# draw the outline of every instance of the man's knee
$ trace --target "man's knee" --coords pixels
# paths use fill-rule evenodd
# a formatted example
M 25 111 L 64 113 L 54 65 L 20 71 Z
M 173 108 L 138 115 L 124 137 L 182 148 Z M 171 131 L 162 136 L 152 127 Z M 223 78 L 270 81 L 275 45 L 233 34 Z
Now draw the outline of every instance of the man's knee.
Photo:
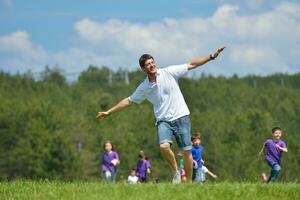
M 162 151 L 166 151 L 170 149 L 170 143 L 166 143 L 168 142 L 160 144 L 160 150 Z

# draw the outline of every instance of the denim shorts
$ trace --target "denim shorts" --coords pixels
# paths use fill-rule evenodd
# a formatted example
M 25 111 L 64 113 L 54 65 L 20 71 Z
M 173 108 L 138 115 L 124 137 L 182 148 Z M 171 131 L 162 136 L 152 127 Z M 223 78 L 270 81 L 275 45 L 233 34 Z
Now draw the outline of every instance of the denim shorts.
M 173 142 L 173 135 L 174 135 L 178 145 L 181 149 L 186 151 L 191 150 L 192 147 L 191 142 L 191 135 L 190 130 L 191 132 L 191 126 L 190 117 L 188 116 L 184 116 L 182 117 L 172 121 L 158 121 L 156 125 L 157 126 L 158 138 L 158 142 L 159 144 L 166 143 L 166 142 L 172 144 Z

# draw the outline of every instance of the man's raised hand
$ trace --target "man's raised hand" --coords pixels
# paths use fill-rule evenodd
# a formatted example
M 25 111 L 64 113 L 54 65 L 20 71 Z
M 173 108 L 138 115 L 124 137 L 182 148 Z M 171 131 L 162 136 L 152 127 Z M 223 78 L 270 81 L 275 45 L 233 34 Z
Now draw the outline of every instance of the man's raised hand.
M 216 50 L 212 55 L 213 58 L 217 58 L 218 56 L 226 47 L 224 47 L 226 46 L 222 47 Z

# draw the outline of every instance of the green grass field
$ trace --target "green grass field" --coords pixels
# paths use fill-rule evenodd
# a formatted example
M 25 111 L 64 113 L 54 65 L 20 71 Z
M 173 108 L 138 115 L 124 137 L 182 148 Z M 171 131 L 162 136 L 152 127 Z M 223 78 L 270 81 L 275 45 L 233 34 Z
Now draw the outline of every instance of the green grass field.
M 225 182 L 221 183 L 207 183 L 202 185 L 198 184 L 187 184 L 173 185 L 168 183 L 150 184 L 126 185 L 128 184 L 108 184 L 100 182 L 77 182 L 43 181 L 39 182 L 31 181 L 14 181 L 12 182 L 0 182 L 0 199 L 5 200 L 20 199 L 18 200 L 34 199 L 38 200 L 47 199 L 51 199 L 56 200 L 60 199 L 77 200 L 91 200 L 95 199 L 100 200 L 110 199 L 131 200 L 137 199 L 141 200 L 154 199 L 170 199 L 174 200 L 185 199 L 192 199 L 196 200 L 203 199 L 207 200 L 214 199 L 222 200 L 223 199 L 230 200 L 234 199 L 251 200 L 263 199 L 264 200 L 280 200 L 291 199 L 300 200 L 300 184 L 292 183 L 259 184 L 249 183 L 229 183 Z

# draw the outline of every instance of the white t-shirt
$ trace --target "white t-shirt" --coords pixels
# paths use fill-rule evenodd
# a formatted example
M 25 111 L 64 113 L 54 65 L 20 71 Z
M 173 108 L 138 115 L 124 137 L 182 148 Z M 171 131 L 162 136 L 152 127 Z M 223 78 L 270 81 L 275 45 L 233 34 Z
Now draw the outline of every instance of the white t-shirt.
M 136 184 L 138 181 L 138 177 L 137 176 L 133 176 L 129 175 L 127 181 L 129 184 Z
M 188 67 L 186 63 L 181 65 L 176 65 L 170 66 L 165 68 L 157 69 L 156 83 L 150 83 L 148 77 L 138 86 L 136 90 L 129 98 L 129 100 L 136 103 L 140 103 L 146 99 L 152 103 L 155 116 L 157 121 L 162 121 L 160 120 L 168 121 L 172 121 L 184 116 L 189 115 L 190 113 L 183 96 L 180 90 L 178 83 L 178 79 L 184 75 L 188 72 Z

